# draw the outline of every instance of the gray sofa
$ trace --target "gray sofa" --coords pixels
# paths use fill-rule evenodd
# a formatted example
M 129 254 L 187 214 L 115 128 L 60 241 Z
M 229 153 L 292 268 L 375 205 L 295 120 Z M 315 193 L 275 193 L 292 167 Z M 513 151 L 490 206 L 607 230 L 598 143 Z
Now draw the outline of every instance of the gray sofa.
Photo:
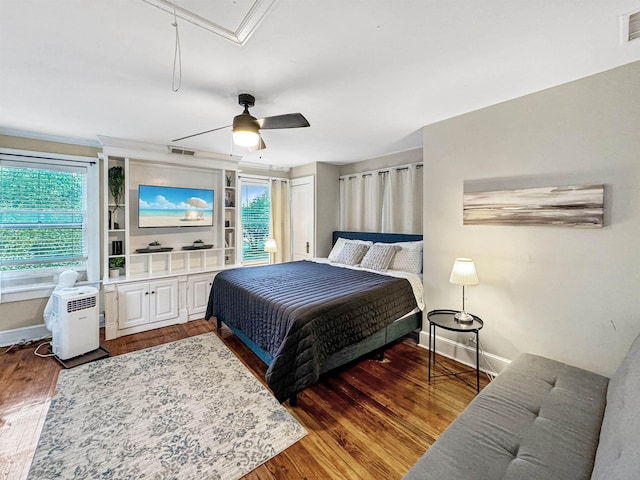
M 522 354 L 477 396 L 408 472 L 404 480 L 432 479 L 443 480 L 568 480 L 572 479 L 617 480 L 640 480 L 640 335 L 610 380 L 600 375 L 536 355 Z

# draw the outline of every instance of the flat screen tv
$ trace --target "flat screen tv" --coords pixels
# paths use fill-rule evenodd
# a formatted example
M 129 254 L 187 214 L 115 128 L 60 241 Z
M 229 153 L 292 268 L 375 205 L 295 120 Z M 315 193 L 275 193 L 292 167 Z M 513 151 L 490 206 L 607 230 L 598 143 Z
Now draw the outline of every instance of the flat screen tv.
M 184 188 L 164 186 L 139 185 L 138 190 L 139 207 L 138 212 L 138 224 L 139 228 L 154 227 L 196 227 L 213 225 L 213 211 L 214 191 L 205 189 Z

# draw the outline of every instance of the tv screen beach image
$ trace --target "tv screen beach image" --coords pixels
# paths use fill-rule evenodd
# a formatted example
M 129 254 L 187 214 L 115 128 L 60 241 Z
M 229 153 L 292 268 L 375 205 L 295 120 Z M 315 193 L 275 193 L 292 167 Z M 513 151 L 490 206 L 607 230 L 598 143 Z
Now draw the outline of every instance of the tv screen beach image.
M 139 228 L 150 227 L 213 226 L 213 209 L 214 191 L 212 190 L 158 186 L 140 185 L 138 191 L 139 200 L 138 219 Z

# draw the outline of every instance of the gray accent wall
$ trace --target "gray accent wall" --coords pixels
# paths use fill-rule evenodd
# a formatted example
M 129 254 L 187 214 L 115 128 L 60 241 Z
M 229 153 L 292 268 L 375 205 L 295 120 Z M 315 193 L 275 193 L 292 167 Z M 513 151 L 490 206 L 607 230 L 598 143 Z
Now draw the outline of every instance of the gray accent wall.
M 613 374 L 640 327 L 640 61 L 615 69 L 424 127 L 424 283 L 427 308 L 461 308 L 462 289 L 447 282 L 455 257 L 466 256 L 475 260 L 481 285 L 468 288 L 466 308 L 486 321 L 480 337 L 484 350 L 511 360 L 521 352 L 537 353 L 609 376 Z M 474 191 L 602 183 L 605 187 L 605 225 L 601 230 L 546 226 L 462 226 L 463 190 Z

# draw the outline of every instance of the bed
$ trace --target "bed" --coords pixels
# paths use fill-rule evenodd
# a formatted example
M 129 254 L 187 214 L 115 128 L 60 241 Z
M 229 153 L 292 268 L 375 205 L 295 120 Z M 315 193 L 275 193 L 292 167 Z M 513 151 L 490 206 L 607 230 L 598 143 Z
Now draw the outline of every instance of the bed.
M 322 374 L 379 349 L 421 327 L 423 302 L 421 274 L 422 256 L 422 235 L 390 234 L 335 231 L 333 235 L 334 247 L 329 258 L 226 270 L 216 275 L 211 291 L 205 319 L 216 318 L 218 330 L 223 322 L 267 365 L 266 382 L 278 400 L 295 405 L 297 393 L 316 383 Z M 414 272 L 379 269 L 389 258 L 379 260 L 380 252 L 393 256 L 387 267 L 402 265 L 401 254 L 411 254 Z M 365 251 L 358 264 L 351 264 L 358 256 L 350 253 Z M 417 254 L 419 248 L 419 266 Z

